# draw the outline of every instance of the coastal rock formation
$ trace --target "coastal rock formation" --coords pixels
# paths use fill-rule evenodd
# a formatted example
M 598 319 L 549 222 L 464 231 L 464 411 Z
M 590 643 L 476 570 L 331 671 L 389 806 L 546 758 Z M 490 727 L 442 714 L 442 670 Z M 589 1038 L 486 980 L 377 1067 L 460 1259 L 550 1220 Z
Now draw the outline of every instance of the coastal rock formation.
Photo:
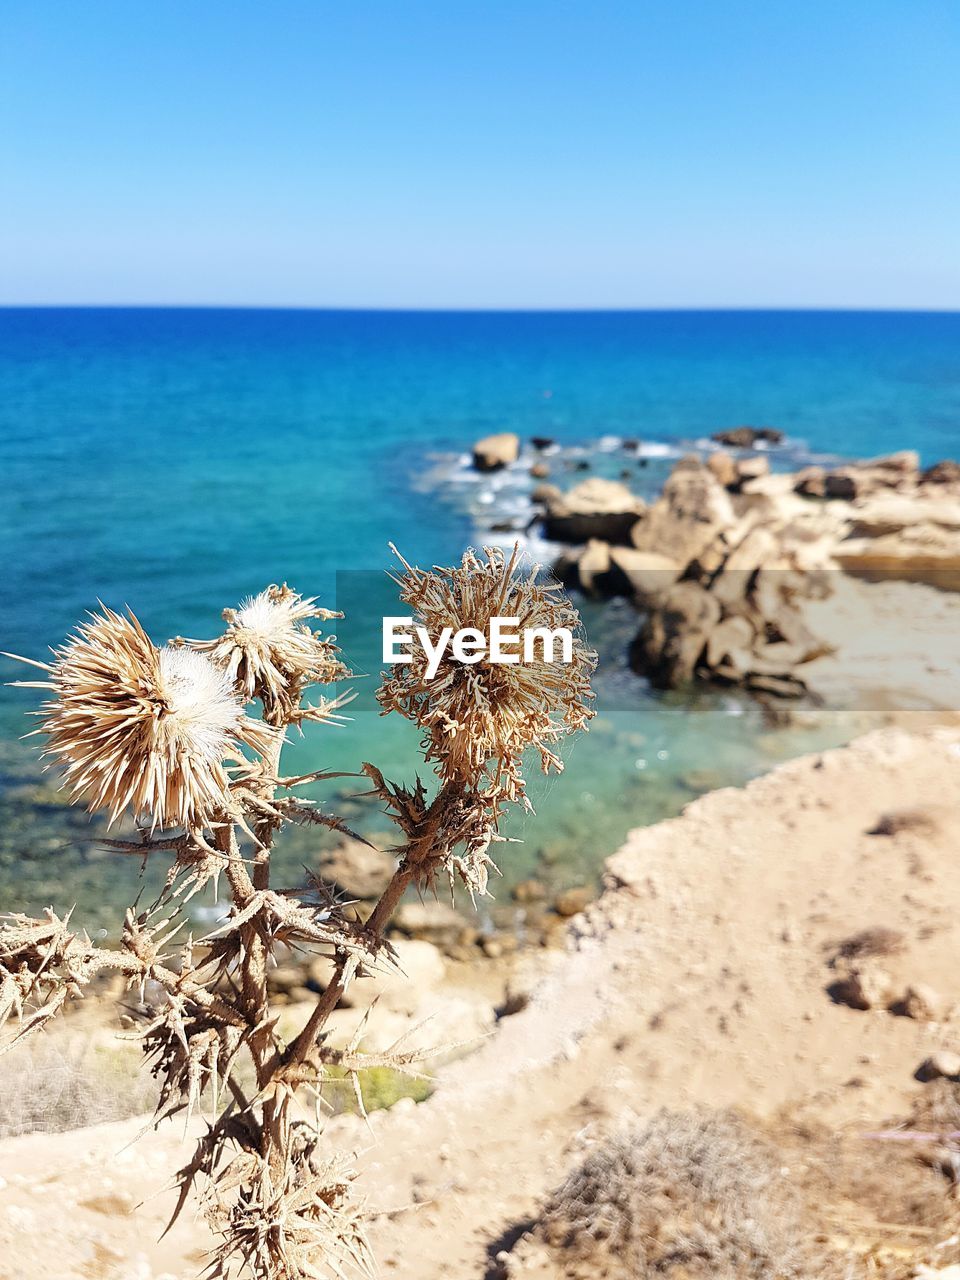
M 631 651 L 631 664 L 657 687 L 672 688 L 691 680 L 708 642 L 708 638 L 721 619 L 721 605 L 705 588 L 692 581 L 684 581 L 676 584 L 668 593 L 662 604 L 652 611 L 635 641 Z
M 612 545 L 599 539 L 592 539 L 582 548 L 573 549 L 555 561 L 554 572 L 565 585 L 577 588 L 592 596 L 599 598 L 626 597 L 642 608 L 652 607 L 679 578 L 685 566 L 657 553 L 640 551 L 632 547 Z
M 474 444 L 472 452 L 473 465 L 476 470 L 486 472 L 498 470 L 518 460 L 520 447 L 519 436 L 511 432 L 502 432 L 482 438 Z
M 960 462 L 953 460 L 942 460 L 924 471 L 921 477 L 921 484 L 950 484 L 960 488 Z
M 797 474 L 771 473 L 766 456 L 735 457 L 717 450 L 702 461 L 694 454 L 678 460 L 659 497 L 645 510 L 624 484 L 591 479 L 567 494 L 552 486 L 540 486 L 533 496 L 545 506 L 544 534 L 572 544 L 554 566 L 561 581 L 597 597 L 626 596 L 647 616 L 630 650 L 631 665 L 658 687 L 673 687 L 695 678 L 740 685 L 759 692 L 797 698 L 809 689 L 804 666 L 835 648 L 817 637 L 804 620 L 805 602 L 825 598 L 839 569 L 863 578 L 895 578 L 960 591 L 960 465 L 945 461 L 921 474 L 917 453 L 906 451 L 832 469 L 807 468 Z
M 831 469 L 815 466 L 806 468 L 796 474 L 794 486 L 796 493 L 806 497 L 841 499 L 850 501 L 885 491 L 905 491 L 915 486 L 919 477 L 919 455 L 913 451 L 902 451 L 897 453 Z
M 660 498 L 651 505 L 643 522 L 632 529 L 632 541 L 636 549 L 665 556 L 672 561 L 685 566 L 698 558 L 723 530 L 735 523 L 735 514 L 729 496 L 707 468 L 702 465 L 696 457 L 680 459 L 667 481 Z
M 631 532 L 646 510 L 645 503 L 624 484 L 596 477 L 583 481 L 565 493 L 552 486 L 540 486 L 539 493 L 545 504 L 544 531 L 546 537 L 559 542 L 582 543 L 595 538 L 610 543 L 629 545 Z

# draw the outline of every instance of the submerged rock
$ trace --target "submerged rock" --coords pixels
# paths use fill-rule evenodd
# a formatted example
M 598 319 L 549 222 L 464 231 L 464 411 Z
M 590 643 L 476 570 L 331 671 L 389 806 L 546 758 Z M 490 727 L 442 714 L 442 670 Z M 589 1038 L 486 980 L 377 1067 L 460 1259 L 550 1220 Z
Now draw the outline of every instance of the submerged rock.
M 711 439 L 716 442 L 730 447 L 743 448 L 752 448 L 759 442 L 776 445 L 781 443 L 784 438 L 784 432 L 778 429 L 770 427 L 753 427 L 744 425 L 729 429 L 719 431 L 712 434 Z
M 590 886 L 575 886 L 558 893 L 554 901 L 554 909 L 558 915 L 564 918 L 569 918 L 582 912 L 596 897 L 596 890 Z

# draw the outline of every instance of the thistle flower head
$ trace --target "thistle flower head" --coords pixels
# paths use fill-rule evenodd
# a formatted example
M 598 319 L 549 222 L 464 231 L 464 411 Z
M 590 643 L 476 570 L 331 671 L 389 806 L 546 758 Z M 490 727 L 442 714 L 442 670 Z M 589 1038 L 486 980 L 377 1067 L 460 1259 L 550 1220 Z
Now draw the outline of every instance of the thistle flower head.
M 189 643 L 194 650 L 206 653 L 224 669 L 247 701 L 257 697 L 263 702 L 265 717 L 273 722 L 286 722 L 294 715 L 306 685 L 332 683 L 348 675 L 332 639 L 323 637 L 305 624 L 307 619 L 329 619 L 340 615 L 317 606 L 314 598 L 303 598 L 284 584 L 270 586 L 258 594 L 243 601 L 238 609 L 225 609 L 223 616 L 228 625 L 224 634 L 215 640 Z
M 396 711 L 422 727 L 424 753 L 444 781 L 457 781 L 498 799 L 523 800 L 524 791 L 520 759 L 529 748 L 538 751 L 543 772 L 564 767 L 554 747 L 562 737 L 583 728 L 592 717 L 590 678 L 597 659 L 582 643 L 580 617 L 556 585 L 537 582 L 537 569 L 524 575 L 515 572 L 519 552 L 516 546 L 508 560 L 499 548 L 485 548 L 483 559 L 469 549 L 455 568 L 424 571 L 402 561 L 406 572 L 396 577 L 402 602 L 413 610 L 415 626 L 423 627 L 434 645 L 447 627 L 454 633 L 470 627 L 489 637 L 492 618 L 516 618 L 519 634 L 532 628 L 568 628 L 574 637 L 570 662 L 550 662 L 542 647 L 529 658 L 518 652 L 519 661 L 511 664 L 481 660 L 467 665 L 446 650 L 433 679 L 428 676 L 428 658 L 423 648 L 414 644 L 410 661 L 394 667 L 376 694 L 385 711 Z
M 75 635 L 54 652 L 54 662 L 42 665 L 50 677 L 40 685 L 54 692 L 41 708 L 47 755 L 63 763 L 66 783 L 75 798 L 84 798 L 91 810 L 107 809 L 113 822 L 126 808 L 155 827 L 181 826 L 196 833 L 231 807 L 227 762 L 240 760 L 241 743 L 263 752 L 271 745 L 276 732 L 246 716 L 228 675 L 203 654 L 173 647 L 156 648 L 132 612 L 127 618 L 106 608 L 78 627 Z

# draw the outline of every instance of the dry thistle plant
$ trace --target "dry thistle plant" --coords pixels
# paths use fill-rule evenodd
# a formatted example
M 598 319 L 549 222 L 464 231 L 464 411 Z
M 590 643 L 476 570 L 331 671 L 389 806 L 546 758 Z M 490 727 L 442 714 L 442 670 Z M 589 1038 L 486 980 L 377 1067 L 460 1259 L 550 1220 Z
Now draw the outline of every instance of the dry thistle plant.
M 404 1051 L 399 1041 L 388 1054 L 366 1054 L 360 1048 L 361 1027 L 346 1050 L 328 1046 L 325 1024 L 350 982 L 394 961 L 385 926 L 405 890 L 459 877 L 473 893 L 485 893 L 490 855 L 506 804 L 527 802 L 521 765 L 527 747 L 538 750 L 543 771 L 563 768 L 555 749 L 560 737 L 583 727 L 591 716 L 589 679 L 596 659 L 576 638 L 571 663 L 465 664 L 447 656 L 431 681 L 417 660 L 383 681 L 377 695 L 384 712 L 397 711 L 422 726 L 424 754 L 439 778 L 433 797 L 419 777 L 410 789 L 390 782 L 369 762 L 361 769 L 398 829 L 396 873 L 364 925 L 352 920 L 327 886 L 314 876 L 305 890 L 271 885 L 271 851 L 278 833 L 289 822 L 347 829 L 299 793 L 299 787 L 341 774 L 283 775 L 280 758 L 287 731 L 308 721 L 335 722 L 346 697 L 306 701 L 307 690 L 346 678 L 335 642 L 309 625 L 337 616 L 285 587 L 273 586 L 224 615 L 227 630 L 215 640 L 154 645 L 135 617 L 104 610 L 83 624 L 41 669 L 45 678 L 23 683 L 49 691 L 40 711 L 47 756 L 62 768 L 73 798 L 116 819 L 129 813 L 139 825 L 139 839 L 108 841 L 119 853 L 170 859 L 164 890 L 148 910 L 127 909 L 120 949 L 102 948 L 50 908 L 42 920 L 10 915 L 0 926 L 0 1028 L 12 1018 L 16 1032 L 4 1048 L 37 1031 L 102 972 L 121 973 L 147 1012 L 137 1033 L 161 1092 L 155 1122 L 209 1105 L 208 1127 L 178 1177 L 177 1217 L 194 1190 L 218 1239 L 207 1274 L 213 1280 L 243 1273 L 260 1280 L 296 1280 L 369 1271 L 372 1265 L 351 1173 L 339 1154 L 322 1150 L 320 1116 L 325 1092 L 347 1072 L 362 1110 L 357 1073 L 374 1065 L 415 1072 L 425 1055 Z M 516 558 L 488 549 L 483 560 L 469 551 L 457 568 L 422 571 L 403 562 L 399 592 L 434 640 L 445 625 L 483 627 L 494 614 L 520 617 L 524 624 L 579 629 L 579 618 L 557 589 L 515 574 Z M 294 1039 L 284 1042 L 268 998 L 267 974 L 279 948 L 310 950 L 331 957 L 334 974 Z M 223 878 L 232 900 L 226 920 L 205 937 L 173 943 L 185 926 L 185 903 L 202 888 Z

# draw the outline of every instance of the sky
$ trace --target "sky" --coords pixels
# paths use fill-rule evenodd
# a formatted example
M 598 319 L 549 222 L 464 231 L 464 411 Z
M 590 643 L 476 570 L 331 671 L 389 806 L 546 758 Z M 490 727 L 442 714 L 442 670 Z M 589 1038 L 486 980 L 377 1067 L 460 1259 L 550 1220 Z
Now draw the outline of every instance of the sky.
M 954 0 L 576 0 L 153 0 L 0 0 L 0 304 L 163 304 L 482 308 L 783 306 L 960 308 L 960 5 Z

